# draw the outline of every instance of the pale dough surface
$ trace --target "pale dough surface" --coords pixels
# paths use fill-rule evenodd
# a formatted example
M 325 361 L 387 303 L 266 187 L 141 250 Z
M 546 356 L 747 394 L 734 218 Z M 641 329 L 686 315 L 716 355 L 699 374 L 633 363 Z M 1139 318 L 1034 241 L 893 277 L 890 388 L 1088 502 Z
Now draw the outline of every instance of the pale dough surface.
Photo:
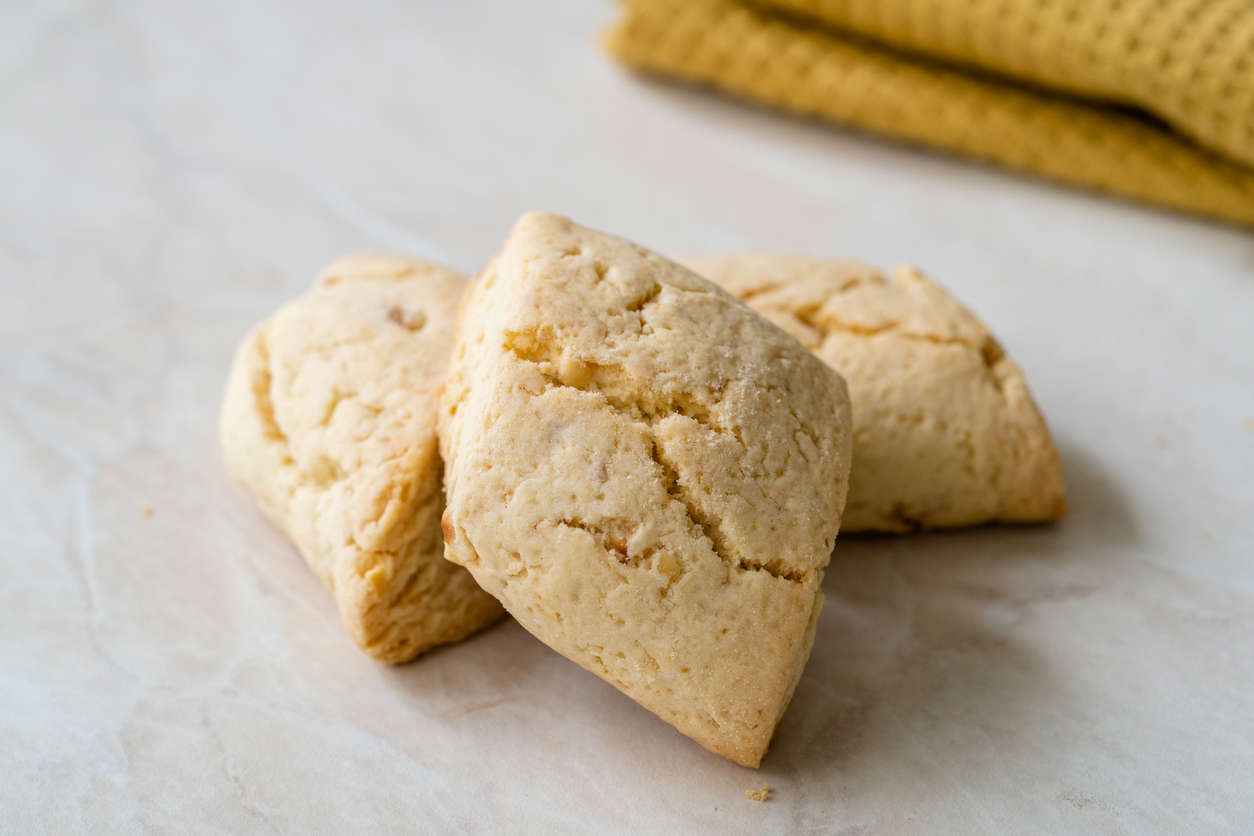
M 479 276 L 464 303 L 450 375 L 441 401 L 440 438 L 447 465 L 448 505 L 443 519 L 448 558 L 464 565 L 529 631 L 705 746 L 744 765 L 758 765 L 808 658 L 821 602 L 820 584 L 839 525 L 851 453 L 849 403 L 844 381 L 793 339 L 712 283 L 636 245 L 549 214 L 533 213 L 521 218 L 497 259 Z
M 342 259 L 325 270 L 309 293 L 288 304 L 252 331 L 238 348 L 230 375 L 220 421 L 221 445 L 231 474 L 254 496 L 271 520 L 290 537 L 311 567 L 333 593 L 347 631 L 366 654 L 391 662 L 403 662 L 436 644 L 457 640 L 496 620 L 502 613 L 494 599 L 478 588 L 467 572 L 443 559 L 439 523 L 442 506 L 441 468 L 436 437 L 437 391 L 447 365 L 457 304 L 466 280 L 454 272 L 412 259 L 368 254 Z
M 854 404 L 853 465 L 842 531 L 905 532 L 913 529 L 955 527 L 990 522 L 1039 522 L 1059 519 L 1065 512 L 1065 491 L 1059 459 L 1043 417 L 1034 403 L 1021 370 L 1005 354 L 989 330 L 947 291 L 911 267 L 901 267 L 889 276 L 858 262 L 769 255 L 735 255 L 684 259 L 685 265 L 719 283 L 798 339 L 846 378 Z

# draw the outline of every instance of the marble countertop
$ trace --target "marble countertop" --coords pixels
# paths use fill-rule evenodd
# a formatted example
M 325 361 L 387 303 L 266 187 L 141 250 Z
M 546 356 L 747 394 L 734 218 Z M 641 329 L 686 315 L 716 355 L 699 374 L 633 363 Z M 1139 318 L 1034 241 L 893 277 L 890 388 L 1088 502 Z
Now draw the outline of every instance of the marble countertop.
M 608 2 L 327 3 L 122 1 L 7 4 L 0 14 L 0 166 L 0 831 L 11 833 L 681 832 L 1237 833 L 1254 829 L 1254 238 L 1247 232 L 1075 192 L 629 76 L 599 55 L 594 36 L 614 13 Z M 714 757 L 509 623 L 399 669 L 370 662 L 341 632 L 329 595 L 222 471 L 215 418 L 232 346 L 252 323 L 304 288 L 322 264 L 347 251 L 390 248 L 474 271 L 492 254 L 515 217 L 529 208 L 548 208 L 674 254 L 749 249 L 852 256 L 883 265 L 912 261 L 942 280 L 986 319 L 1025 370 L 1060 444 L 1073 512 L 1062 525 L 837 542 L 814 654 L 760 772 Z M 743 794 L 765 783 L 776 789 L 765 805 Z

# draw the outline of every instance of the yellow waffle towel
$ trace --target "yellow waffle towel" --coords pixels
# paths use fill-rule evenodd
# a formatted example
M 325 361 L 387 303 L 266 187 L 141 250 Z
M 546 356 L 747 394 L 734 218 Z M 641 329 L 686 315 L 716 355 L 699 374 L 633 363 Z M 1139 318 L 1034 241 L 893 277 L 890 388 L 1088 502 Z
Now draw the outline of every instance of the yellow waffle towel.
M 752 5 L 736 0 L 623 0 L 623 15 L 605 40 L 612 55 L 635 68 L 705 84 L 772 106 L 959 153 L 1051 178 L 1178 209 L 1254 226 L 1254 0 L 760 0 Z

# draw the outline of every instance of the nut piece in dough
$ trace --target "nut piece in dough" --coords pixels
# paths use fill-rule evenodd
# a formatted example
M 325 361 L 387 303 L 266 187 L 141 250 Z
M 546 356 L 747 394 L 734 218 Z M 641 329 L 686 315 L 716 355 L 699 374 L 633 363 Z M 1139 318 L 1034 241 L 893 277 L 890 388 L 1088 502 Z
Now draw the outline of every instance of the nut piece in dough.
M 910 267 L 898 268 L 891 277 L 856 262 L 781 256 L 734 255 L 683 260 L 687 266 L 719 283 L 787 331 L 845 377 L 854 403 L 853 467 L 842 532 L 903 532 L 916 529 L 966 526 L 995 521 L 1027 523 L 1056 520 L 1065 513 L 1065 490 L 1059 459 L 1045 421 L 1033 401 L 1021 370 L 1006 356 L 986 326 L 941 287 Z
M 495 600 L 478 588 L 468 573 L 443 559 L 441 468 L 436 436 L 437 394 L 451 349 L 456 306 L 466 281 L 456 273 L 415 260 L 385 256 L 356 256 L 331 264 L 308 293 L 280 309 L 245 338 L 237 351 L 229 377 L 219 428 L 229 472 L 254 496 L 270 519 L 292 540 L 313 570 L 333 592 L 346 629 L 365 653 L 388 662 L 404 662 L 436 644 L 455 641 L 497 620 L 503 613 Z
M 840 522 L 849 465 L 849 403 L 843 380 L 793 339 L 707 280 L 641 247 L 548 213 L 524 215 L 495 261 L 476 279 L 463 304 L 450 375 L 441 399 L 440 439 L 447 466 L 446 555 L 464 566 L 529 631 L 709 749 L 744 765 L 757 766 L 808 659 L 821 602 L 820 584 Z

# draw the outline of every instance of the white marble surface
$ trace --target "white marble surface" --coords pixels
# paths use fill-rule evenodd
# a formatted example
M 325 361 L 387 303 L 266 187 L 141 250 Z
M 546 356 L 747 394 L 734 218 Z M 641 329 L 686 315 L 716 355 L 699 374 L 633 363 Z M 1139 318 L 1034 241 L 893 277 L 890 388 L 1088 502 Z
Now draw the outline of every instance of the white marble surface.
M 124 1 L 5 3 L 0 11 L 0 696 L 0 832 L 414 832 L 1251 832 L 1254 814 L 1254 235 L 1096 198 L 629 77 L 600 57 L 593 39 L 613 10 L 604 3 L 309 3 L 245 0 L 200 4 Z M 814 656 L 760 773 L 712 756 L 507 622 L 475 639 L 395 670 L 369 661 L 341 633 L 328 596 L 224 474 L 216 451 L 215 414 L 232 345 L 251 323 L 305 287 L 321 264 L 347 250 L 389 247 L 474 271 L 492 252 L 519 212 L 549 207 L 669 252 L 768 249 L 919 263 L 980 311 L 1025 368 L 1060 443 L 1075 512 L 1060 526 L 838 543 Z M 777 790 L 768 804 L 748 802 L 743 791 L 767 782 Z

